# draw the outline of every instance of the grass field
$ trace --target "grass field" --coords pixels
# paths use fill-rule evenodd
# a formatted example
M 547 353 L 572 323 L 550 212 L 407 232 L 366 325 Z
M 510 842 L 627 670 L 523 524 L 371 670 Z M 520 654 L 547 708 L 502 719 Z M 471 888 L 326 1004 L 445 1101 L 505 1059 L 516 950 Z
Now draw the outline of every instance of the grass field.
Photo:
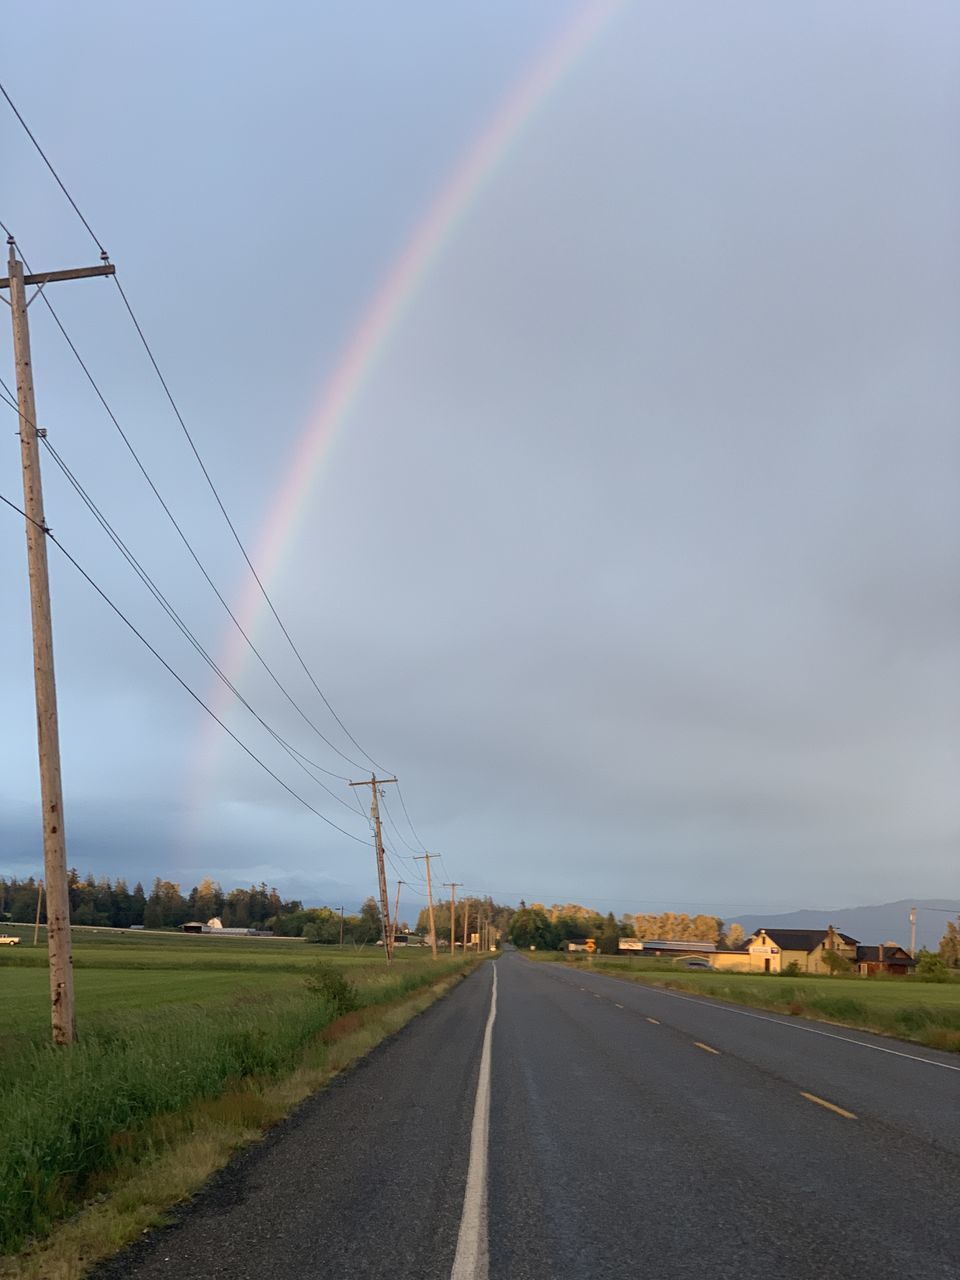
M 557 952 L 550 958 L 631 980 L 794 1015 L 821 1019 L 910 1040 L 938 1049 L 960 1051 L 960 981 L 927 984 L 916 979 L 806 976 L 794 978 L 778 976 L 678 970 L 670 961 L 609 957 L 568 959 Z M 535 959 L 548 959 L 548 953 L 537 953 Z
M 68 1050 L 50 1045 L 49 996 L 45 946 L 31 947 L 32 930 L 10 928 L 24 937 L 19 947 L 0 948 L 0 1112 L 6 1121 L 0 1151 L 0 1254 L 11 1252 L 44 1231 L 109 1181 L 110 1171 L 157 1155 L 157 1118 L 182 1113 L 201 1100 L 216 1099 L 242 1082 L 269 1081 L 294 1071 L 308 1047 L 317 1044 L 325 1028 L 342 1015 L 396 1002 L 476 962 L 462 959 L 432 961 L 428 950 L 397 948 L 397 962 L 388 969 L 381 950 L 311 946 L 299 940 L 73 930 L 79 1044 Z M 349 979 L 350 989 L 338 993 L 336 981 L 318 982 L 319 973 L 332 971 Z

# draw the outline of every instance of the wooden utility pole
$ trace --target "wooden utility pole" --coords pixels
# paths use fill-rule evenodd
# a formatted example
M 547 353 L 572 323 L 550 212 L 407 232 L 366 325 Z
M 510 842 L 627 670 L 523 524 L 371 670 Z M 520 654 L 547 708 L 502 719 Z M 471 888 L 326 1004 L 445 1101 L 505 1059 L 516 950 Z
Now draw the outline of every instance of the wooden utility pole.
M 44 855 L 44 882 L 47 900 L 47 931 L 53 1041 L 59 1046 L 74 1043 L 76 1036 L 68 889 L 52 627 L 46 542 L 47 527 L 44 513 L 38 439 L 46 433 L 38 429 L 34 393 L 27 309 L 26 285 L 38 285 L 38 292 L 50 282 L 113 274 L 116 269 L 107 262 L 98 267 L 25 275 L 12 235 L 9 239 L 9 277 L 0 281 L 0 289 L 9 289 L 15 357 L 33 643 Z
M 399 902 L 401 885 L 406 884 L 402 880 L 398 879 L 397 884 L 393 921 L 394 939 L 395 940 L 399 916 Z
M 38 940 L 43 890 L 43 880 L 38 881 L 38 890 L 37 903 L 33 941 L 34 946 L 38 945 Z
M 340 916 L 340 940 L 339 944 L 341 949 L 343 947 L 344 939 L 344 908 L 342 905 L 338 908 Z
M 425 860 L 426 868 L 426 878 L 428 902 L 428 911 L 430 927 L 433 960 L 437 960 L 437 943 L 433 905 L 430 866 L 431 859 L 437 856 L 426 853 L 424 855 L 414 856 L 414 861 Z
M 466 954 L 468 943 L 468 927 L 469 905 L 469 900 L 465 898 L 463 906 L 463 953 Z
M 455 952 L 455 889 L 462 886 L 462 882 L 444 882 L 444 887 L 449 887 L 451 890 L 450 913 L 450 953 L 452 958 Z
M 349 783 L 350 787 L 359 786 L 371 786 L 371 815 L 374 825 L 376 857 L 377 861 L 383 938 L 386 963 L 391 963 L 393 956 L 393 928 L 390 920 L 387 884 L 386 880 L 384 851 L 378 801 L 378 787 L 390 783 L 397 783 L 397 778 L 377 779 L 373 773 L 370 780 Z
M 909 916 L 911 931 L 911 956 L 916 958 L 916 937 L 917 915 L 917 908 L 914 904 L 911 908 Z

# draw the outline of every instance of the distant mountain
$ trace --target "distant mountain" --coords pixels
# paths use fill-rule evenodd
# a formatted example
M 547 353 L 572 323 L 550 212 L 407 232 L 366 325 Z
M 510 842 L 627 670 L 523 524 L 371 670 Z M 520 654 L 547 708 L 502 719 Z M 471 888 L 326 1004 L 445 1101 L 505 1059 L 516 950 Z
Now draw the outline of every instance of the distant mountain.
M 960 899 L 919 899 L 915 902 L 907 900 L 878 905 L 819 910 L 806 909 L 775 915 L 741 915 L 734 918 L 748 935 L 761 927 L 824 929 L 831 924 L 864 943 L 875 944 L 890 941 L 909 948 L 910 940 L 909 912 L 912 906 L 917 905 L 917 946 L 936 950 L 945 931 L 947 921 L 960 915 Z

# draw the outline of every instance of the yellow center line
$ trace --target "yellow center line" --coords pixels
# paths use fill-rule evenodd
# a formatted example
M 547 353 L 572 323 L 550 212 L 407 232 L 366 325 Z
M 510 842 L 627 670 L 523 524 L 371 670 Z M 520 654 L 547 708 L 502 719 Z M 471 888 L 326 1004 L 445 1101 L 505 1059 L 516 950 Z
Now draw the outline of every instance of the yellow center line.
M 816 1095 L 801 1090 L 801 1096 L 810 1101 L 835 1113 L 842 1117 L 853 1120 L 857 1120 L 857 1116 L 853 1113 Z
M 616 1004 L 616 1007 L 620 1009 L 622 1009 L 625 1007 L 621 1004 Z
M 660 1021 L 652 1017 L 647 1017 L 646 1020 L 650 1023 L 656 1025 L 660 1025 Z
M 695 1047 L 698 1047 L 707 1052 L 715 1055 L 720 1056 L 720 1051 L 702 1042 L 694 1042 Z

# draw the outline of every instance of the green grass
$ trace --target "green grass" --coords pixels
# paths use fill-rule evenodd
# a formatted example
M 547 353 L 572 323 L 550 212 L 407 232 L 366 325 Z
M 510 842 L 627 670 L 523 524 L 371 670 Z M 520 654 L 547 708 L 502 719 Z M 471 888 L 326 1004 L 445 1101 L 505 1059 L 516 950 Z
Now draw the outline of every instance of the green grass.
M 822 1019 L 917 1042 L 933 1048 L 960 1051 L 960 981 L 931 983 L 909 978 L 754 975 L 679 969 L 669 961 L 624 959 L 613 957 L 596 957 L 564 961 L 627 979 L 793 1015 Z
M 463 960 L 431 962 L 429 952 L 398 950 L 398 962 L 389 969 L 378 949 L 329 948 L 285 940 L 121 934 L 74 930 L 79 1044 L 65 1050 L 50 1045 L 48 980 L 44 948 L 23 945 L 0 952 L 0 1112 L 5 1120 L 0 1153 L 0 1254 L 20 1247 L 82 1202 L 97 1179 L 136 1149 L 136 1136 L 157 1116 L 178 1112 L 199 1100 L 214 1098 L 246 1078 L 278 1078 L 295 1067 L 304 1050 L 340 1012 L 306 982 L 319 963 L 335 966 L 356 986 L 360 1007 L 392 1002 L 464 967 Z

